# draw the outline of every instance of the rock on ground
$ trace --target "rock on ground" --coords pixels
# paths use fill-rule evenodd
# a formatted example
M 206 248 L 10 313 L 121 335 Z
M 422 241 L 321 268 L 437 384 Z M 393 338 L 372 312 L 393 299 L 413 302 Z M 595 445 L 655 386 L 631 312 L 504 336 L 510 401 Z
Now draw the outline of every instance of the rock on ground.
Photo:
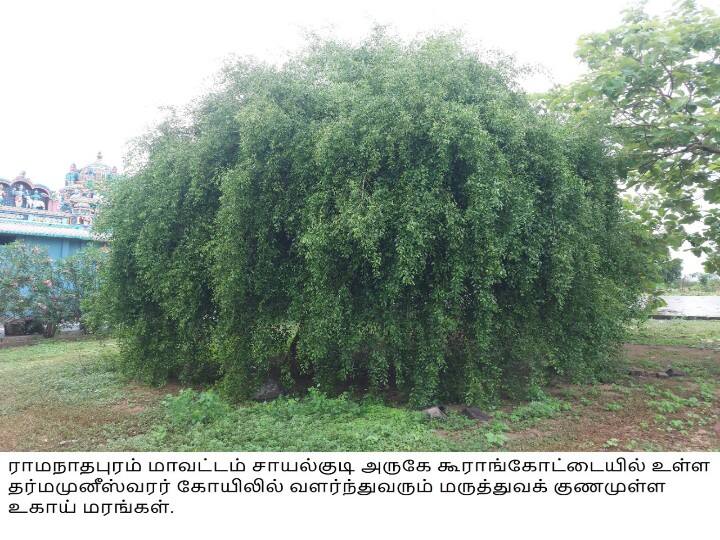
M 434 419 L 439 419 L 443 420 L 448 418 L 444 411 L 444 407 L 440 406 L 433 406 L 422 411 L 427 417 Z
M 277 398 L 282 394 L 282 390 L 279 384 L 276 380 L 272 379 L 267 379 L 261 386 L 258 390 L 253 397 L 254 400 L 259 401 L 271 401 Z
M 465 406 L 460 412 L 469 419 L 476 420 L 483 422 L 491 421 L 491 416 L 484 412 L 480 409 L 476 407 L 470 406 Z

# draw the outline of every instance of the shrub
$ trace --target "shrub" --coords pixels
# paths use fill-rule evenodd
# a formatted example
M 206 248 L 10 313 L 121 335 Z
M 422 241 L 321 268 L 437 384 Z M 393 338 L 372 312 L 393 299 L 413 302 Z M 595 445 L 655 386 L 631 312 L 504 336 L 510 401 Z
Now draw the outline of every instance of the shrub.
M 30 318 L 43 329 L 44 334 L 48 337 L 54 335 L 56 326 L 62 322 L 74 322 L 85 326 L 86 317 L 99 287 L 99 274 L 106 254 L 96 247 L 88 247 L 65 259 L 54 262 L 49 256 L 46 249 L 21 242 L 14 242 L 0 247 L 0 323 L 3 319 L 20 318 Z
M 10 319 L 22 319 L 31 318 L 42 325 L 45 335 L 54 335 L 54 327 L 62 318 L 62 309 L 59 301 L 53 265 L 46 250 L 20 242 L 14 242 L 10 244 L 0 246 L 0 323 Z

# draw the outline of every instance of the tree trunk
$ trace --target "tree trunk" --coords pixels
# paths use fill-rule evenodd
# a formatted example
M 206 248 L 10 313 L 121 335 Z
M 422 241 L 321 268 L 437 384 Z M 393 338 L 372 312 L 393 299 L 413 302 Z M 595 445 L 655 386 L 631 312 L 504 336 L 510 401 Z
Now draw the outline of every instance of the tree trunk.
M 56 332 L 57 326 L 55 323 L 49 322 L 43 325 L 43 336 L 46 338 L 53 338 Z

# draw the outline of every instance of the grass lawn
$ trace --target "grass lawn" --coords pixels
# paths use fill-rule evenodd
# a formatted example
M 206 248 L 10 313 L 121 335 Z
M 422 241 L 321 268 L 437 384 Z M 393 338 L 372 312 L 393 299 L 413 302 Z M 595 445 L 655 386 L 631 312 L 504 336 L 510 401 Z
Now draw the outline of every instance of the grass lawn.
M 230 405 L 211 391 L 183 390 L 176 385 L 154 388 L 126 381 L 112 369 L 112 357 L 118 353 L 113 342 L 93 340 L 78 341 L 48 340 L 32 346 L 0 349 L 0 450 L 309 450 L 408 451 L 513 449 L 520 450 L 720 450 L 720 321 L 650 321 L 638 329 L 624 349 L 624 367 L 644 371 L 644 376 L 619 375 L 612 384 L 576 385 L 557 383 L 547 389 L 547 397 L 533 402 L 507 403 L 492 411 L 493 421 L 481 424 L 452 413 L 447 421 L 427 420 L 421 413 L 368 400 L 361 403 L 341 398 L 329 398 L 316 393 L 302 399 L 283 398 L 267 404 Z M 652 375 L 671 366 L 684 372 L 685 377 L 659 378 Z
M 105 448 L 108 441 L 146 432 L 161 415 L 160 400 L 168 392 L 128 382 L 108 368 L 108 359 L 117 352 L 113 342 L 92 340 L 71 341 L 57 340 L 43 340 L 37 345 L 0 349 L 0 450 L 97 450 Z
M 695 348 L 712 349 L 720 352 L 720 321 L 683 320 L 679 319 L 659 320 L 651 319 L 633 331 L 629 341 L 636 344 L 651 345 L 685 346 Z

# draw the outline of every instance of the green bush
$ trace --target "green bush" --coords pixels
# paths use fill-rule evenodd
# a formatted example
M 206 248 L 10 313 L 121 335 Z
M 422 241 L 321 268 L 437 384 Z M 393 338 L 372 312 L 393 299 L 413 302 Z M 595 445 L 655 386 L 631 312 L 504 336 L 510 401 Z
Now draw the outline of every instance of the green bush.
M 199 393 L 190 389 L 185 389 L 176 396 L 165 400 L 168 417 L 174 427 L 188 429 L 195 426 L 208 424 L 220 420 L 229 414 L 232 409 L 230 405 L 224 401 L 213 390 Z
M 480 403 L 503 395 L 536 394 L 551 373 L 588 380 L 605 371 L 630 319 L 639 315 L 639 301 L 656 248 L 653 238 L 625 216 L 617 195 L 615 166 L 598 134 L 537 112 L 516 85 L 517 73 L 505 59 L 488 64 L 454 37 L 442 36 L 406 44 L 378 34 L 358 46 L 319 41 L 280 68 L 241 62 L 227 67 L 220 88 L 196 103 L 185 119 L 173 118 L 144 140 L 137 173 L 117 184 L 102 220 L 114 239 L 104 294 L 121 338 L 127 370 L 150 379 L 220 380 L 223 392 L 245 398 L 270 374 L 290 385 L 313 384 L 332 395 L 353 386 L 364 393 L 394 388 L 418 407 L 439 399 Z
M 20 318 L 31 318 L 47 337 L 52 337 L 59 322 L 80 323 L 83 328 L 87 327 L 92 313 L 100 311 L 100 307 L 94 308 L 100 284 L 100 273 L 106 254 L 97 247 L 89 246 L 62 260 L 54 261 L 50 258 L 46 248 L 18 241 L 0 246 L 0 323 L 7 319 Z

